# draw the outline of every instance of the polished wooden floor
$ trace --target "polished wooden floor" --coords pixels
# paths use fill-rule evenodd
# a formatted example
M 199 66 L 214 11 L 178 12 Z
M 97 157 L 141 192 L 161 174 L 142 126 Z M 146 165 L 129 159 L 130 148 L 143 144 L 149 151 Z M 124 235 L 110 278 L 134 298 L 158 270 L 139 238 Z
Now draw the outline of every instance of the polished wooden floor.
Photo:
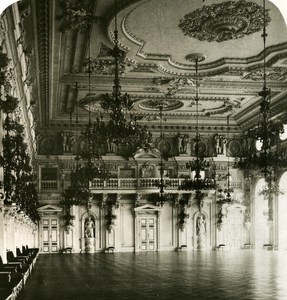
M 68 299 L 72 300 L 89 299 L 102 300 L 106 299 L 121 300 L 128 299 L 132 300 L 171 299 L 252 299 L 265 300 L 287 299 L 287 252 L 271 251 L 237 250 L 239 251 L 209 251 L 175 252 L 124 253 L 104 254 L 100 253 L 94 254 L 68 254 L 40 255 L 35 267 L 24 288 L 17 299 L 23 300 L 28 299 Z

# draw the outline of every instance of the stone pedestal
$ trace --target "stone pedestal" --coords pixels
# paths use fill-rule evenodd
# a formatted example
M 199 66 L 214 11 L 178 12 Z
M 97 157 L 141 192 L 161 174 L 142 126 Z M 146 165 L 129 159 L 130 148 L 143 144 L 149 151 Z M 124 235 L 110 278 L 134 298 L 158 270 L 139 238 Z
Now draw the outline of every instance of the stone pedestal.
M 205 249 L 206 245 L 205 244 L 205 235 L 199 235 L 197 241 L 197 248 L 198 250 Z
M 94 240 L 96 239 L 92 238 L 85 238 L 85 253 L 94 253 L 95 251 L 95 245 Z

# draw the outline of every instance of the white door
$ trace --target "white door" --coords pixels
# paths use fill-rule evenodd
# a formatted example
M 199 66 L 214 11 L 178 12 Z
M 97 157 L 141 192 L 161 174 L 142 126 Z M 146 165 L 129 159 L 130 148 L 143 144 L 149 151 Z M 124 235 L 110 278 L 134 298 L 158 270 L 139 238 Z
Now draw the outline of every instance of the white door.
M 42 252 L 45 253 L 55 253 L 59 251 L 59 222 L 58 218 L 54 218 L 50 217 L 52 218 L 43 218 L 42 221 Z
M 244 218 L 243 214 L 239 211 L 237 211 L 229 213 L 228 217 L 228 240 L 227 245 L 229 249 L 241 249 L 243 246 L 243 224 Z
M 153 215 L 153 217 L 141 217 L 139 221 L 140 221 L 140 250 L 145 251 L 155 251 L 156 249 L 156 219 Z

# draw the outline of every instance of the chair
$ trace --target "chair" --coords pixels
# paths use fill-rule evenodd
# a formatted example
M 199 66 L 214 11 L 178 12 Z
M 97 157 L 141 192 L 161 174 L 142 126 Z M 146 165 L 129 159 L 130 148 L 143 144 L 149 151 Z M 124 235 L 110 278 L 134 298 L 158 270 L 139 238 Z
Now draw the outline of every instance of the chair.
M 18 295 L 22 288 L 24 283 L 22 276 L 20 273 L 12 272 L 0 272 L 0 287 L 3 292 L 8 296 L 4 299 L 10 298 L 10 294 L 12 296 L 11 299 L 15 299 L 17 295 Z
M 18 264 L 8 264 L 10 263 L 4 264 L 1 255 L 0 257 L 0 272 L 6 272 L 4 271 L 13 272 L 17 272 L 17 270 Z
M 30 253 L 34 259 L 35 258 L 38 256 L 39 248 L 30 248 L 26 245 L 25 249 L 25 253 Z M 24 245 L 22 248 L 23 250 Z
M 24 283 L 25 283 L 32 269 L 32 265 L 30 265 L 27 263 L 25 258 L 20 258 L 14 257 L 14 253 L 11 251 L 7 251 L 6 256 L 7 254 L 7 260 L 9 264 L 12 263 L 17 263 L 21 265 L 18 268 L 18 272 L 19 272 L 23 275 L 23 279 Z

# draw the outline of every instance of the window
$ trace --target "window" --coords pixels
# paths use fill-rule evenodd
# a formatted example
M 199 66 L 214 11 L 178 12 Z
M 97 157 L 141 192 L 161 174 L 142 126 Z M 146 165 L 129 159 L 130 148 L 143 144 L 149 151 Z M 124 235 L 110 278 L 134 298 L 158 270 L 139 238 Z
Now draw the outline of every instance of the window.
M 41 169 L 41 190 L 57 190 L 58 188 L 58 172 L 57 168 L 50 167 L 48 168 L 44 167 L 42 168 Z

